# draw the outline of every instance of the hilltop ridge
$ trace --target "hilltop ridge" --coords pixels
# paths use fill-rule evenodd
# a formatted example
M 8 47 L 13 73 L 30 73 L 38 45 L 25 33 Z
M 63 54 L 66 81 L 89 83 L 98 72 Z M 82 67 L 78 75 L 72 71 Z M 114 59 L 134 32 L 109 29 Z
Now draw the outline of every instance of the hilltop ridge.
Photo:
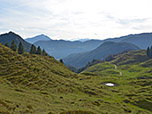
M 25 51 L 30 51 L 31 44 L 25 41 L 22 37 L 15 33 L 11 31 L 9 33 L 1 34 L 0 37 L 0 43 L 5 44 L 5 43 L 9 43 L 10 46 L 12 44 L 10 43 L 14 40 L 17 46 L 18 46 L 20 42 L 22 43 Z

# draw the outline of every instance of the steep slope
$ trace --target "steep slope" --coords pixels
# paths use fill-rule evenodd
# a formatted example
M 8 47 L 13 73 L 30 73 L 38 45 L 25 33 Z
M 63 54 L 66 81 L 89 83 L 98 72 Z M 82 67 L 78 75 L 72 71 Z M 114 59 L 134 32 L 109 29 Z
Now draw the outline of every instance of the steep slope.
M 39 35 L 38 35 L 34 37 L 25 39 L 25 41 L 29 42 L 29 43 L 33 44 L 38 41 L 47 41 L 51 40 L 49 37 L 43 34 Z
M 8 80 L 14 84 L 22 84 L 20 85 L 35 87 L 31 84 L 33 84 L 38 87 L 43 86 L 41 87 L 45 86 L 50 85 L 47 83 L 51 83 L 50 86 L 53 86 L 52 80 L 57 82 L 56 83 L 64 82 L 59 80 L 66 77 L 71 77 L 71 78 L 76 75 L 73 73 L 61 63 L 57 61 L 52 57 L 44 56 L 45 57 L 41 56 L 28 54 L 25 53 L 23 56 L 18 54 L 14 52 L 10 49 L 0 44 L 0 64 L 0 76 L 7 78 L 7 80 Z M 38 85 L 36 84 L 41 84 L 42 83 L 45 85 Z M 59 81 L 55 81 L 57 80 Z M 51 80 L 48 80 L 49 79 Z
M 104 43 L 97 48 L 91 51 L 83 53 L 73 54 L 70 55 L 63 59 L 65 63 L 75 67 L 80 67 L 78 68 L 85 66 L 86 64 L 94 59 L 102 60 L 106 57 L 112 54 L 117 54 L 122 52 L 126 50 L 135 50 L 139 49 L 138 47 L 132 44 L 128 43 L 118 43 L 110 42 L 106 42 Z
M 79 76 L 72 72 L 60 62 L 56 61 L 53 57 L 33 55 L 27 53 L 20 55 L 8 48 L 0 44 L 0 94 L 0 113 L 4 114 L 6 113 L 10 114 L 13 113 L 20 114 L 24 113 L 33 114 L 40 114 L 44 113 L 49 114 L 53 112 L 53 114 L 65 114 L 69 113 L 73 114 L 97 114 L 95 112 L 100 112 L 103 110 L 99 110 L 98 107 L 93 105 L 92 102 L 95 98 L 89 98 L 86 103 L 80 100 L 87 98 L 90 94 L 94 94 L 90 87 L 87 87 L 87 90 L 85 90 L 84 85 L 78 80 L 83 76 Z M 91 105 L 95 108 L 87 110 Z M 85 104 L 90 104 L 87 106 L 81 106 Z
M 51 40 L 49 41 L 39 41 L 35 43 L 34 43 L 37 47 L 38 45 L 40 46 L 45 49 L 47 49 L 45 50 L 49 53 L 48 54 L 53 56 L 57 59 L 60 59 L 69 55 L 73 53 L 77 53 L 89 51 L 96 48 L 97 47 L 103 42 L 99 40 L 90 40 L 85 42 L 75 41 L 71 42 L 73 41 L 57 40 Z
M 8 32 L 10 33 L 1 34 L 0 37 L 0 43 L 4 44 L 8 42 L 9 44 L 10 45 L 13 40 L 14 40 L 17 45 L 18 46 L 21 41 L 24 47 L 24 49 L 25 51 L 29 51 L 31 46 L 31 44 L 25 41 L 23 38 L 16 34 L 12 32 Z
M 52 99 L 54 99 L 53 103 L 54 102 L 58 102 L 61 96 L 56 97 L 58 92 L 60 96 L 62 93 L 72 93 L 75 89 L 73 85 L 70 84 L 74 84 L 73 79 L 77 78 L 76 74 L 72 72 L 61 63 L 57 61 L 52 57 L 47 57 L 35 55 L 31 55 L 26 53 L 24 55 L 20 55 L 8 48 L 0 44 L 0 98 L 0 113 L 33 113 L 37 114 L 46 113 L 50 111 L 58 112 L 60 111 L 61 113 L 61 109 L 57 109 L 61 106 L 55 106 L 57 107 L 53 109 L 54 105 L 53 107 Z

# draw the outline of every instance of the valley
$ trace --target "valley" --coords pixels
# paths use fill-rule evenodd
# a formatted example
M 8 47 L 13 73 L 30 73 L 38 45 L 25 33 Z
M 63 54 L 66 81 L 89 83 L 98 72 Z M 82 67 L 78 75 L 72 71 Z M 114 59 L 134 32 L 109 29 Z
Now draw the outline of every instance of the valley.
M 45 57 L 37 55 L 31 55 L 27 53 L 21 55 L 2 45 L 0 45 L 0 72 L 0 109 L 0 113 L 7 114 L 15 113 L 17 114 L 28 113 L 43 114 L 41 113 L 52 114 L 67 114 L 69 110 L 72 114 L 122 114 L 126 114 L 130 113 L 135 114 L 151 114 L 152 95 L 152 86 L 151 67 L 150 66 L 151 60 L 147 58 L 145 51 L 131 51 L 116 56 L 114 60 L 107 62 L 103 62 L 92 66 L 88 68 L 79 74 L 76 74 L 72 72 L 61 63 L 57 61 L 52 57 Z M 112 87 L 105 86 L 105 83 L 112 83 L 116 85 Z M 150 64 L 146 66 L 145 66 L 147 62 Z M 119 76 L 121 71 L 123 75 Z
M 152 17 L 151 13 L 152 9 L 152 0 L 0 0 L 0 114 L 152 114 Z

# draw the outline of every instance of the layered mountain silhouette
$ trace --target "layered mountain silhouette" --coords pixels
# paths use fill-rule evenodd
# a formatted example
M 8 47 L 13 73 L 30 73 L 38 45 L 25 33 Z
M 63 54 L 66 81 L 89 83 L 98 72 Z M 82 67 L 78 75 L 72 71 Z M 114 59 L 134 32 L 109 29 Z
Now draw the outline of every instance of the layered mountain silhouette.
M 51 40 L 49 37 L 43 34 L 39 35 L 38 35 L 34 37 L 25 39 L 25 41 L 29 42 L 29 43 L 33 44 L 38 41 L 46 41 Z
M 86 38 L 82 39 L 74 40 L 75 41 L 79 41 L 83 42 L 91 40 L 92 39 Z
M 50 55 L 54 56 L 56 59 L 60 59 L 65 57 L 69 55 L 74 53 L 78 53 L 90 51 L 96 48 L 102 44 L 102 43 L 110 41 L 115 42 L 122 42 L 131 43 L 136 45 L 140 48 L 142 49 L 146 49 L 149 45 L 150 47 L 152 43 L 152 33 L 142 33 L 140 34 L 132 34 L 120 37 L 114 38 L 110 38 L 103 40 L 95 40 L 81 41 L 73 41 L 57 40 L 41 41 L 36 42 L 34 43 L 37 47 L 38 45 L 40 46 L 45 49 L 46 49 L 49 54 Z
M 34 45 L 39 46 L 40 46 L 45 49 L 48 53 L 48 54 L 53 56 L 57 59 L 60 59 L 69 55 L 73 53 L 77 53 L 89 51 L 98 47 L 102 42 L 101 40 L 91 40 L 83 42 L 77 41 L 73 41 L 57 40 L 50 40 L 48 41 L 39 41 L 35 43 L 34 44 Z
M 135 50 L 140 49 L 140 48 L 133 44 L 129 43 L 121 42 L 122 43 L 110 42 L 106 42 L 104 43 L 97 48 L 91 51 L 83 53 L 72 54 L 68 56 L 63 59 L 65 64 L 66 64 L 79 68 L 84 67 L 86 64 L 94 59 L 102 60 L 108 56 L 112 54 L 116 54 L 120 53 L 124 51 L 131 50 Z
M 115 38 L 109 38 L 102 41 L 105 42 L 109 41 L 118 42 L 124 42 L 131 43 L 136 45 L 140 48 L 143 49 L 147 49 L 148 46 L 151 46 L 152 42 L 152 33 L 141 33 L 139 34 L 130 34 L 128 35 Z
M 140 34 L 133 34 L 126 36 L 120 37 L 121 39 L 120 43 L 121 42 L 126 42 L 131 43 L 136 45 L 142 49 L 147 49 L 147 47 L 152 45 L 152 33 L 142 33 Z
M 111 38 L 103 40 L 90 40 L 82 42 L 83 41 L 73 41 L 57 40 L 53 40 L 51 39 L 47 36 L 42 34 L 34 37 L 33 38 L 23 39 L 18 35 L 12 32 L 11 32 L 4 34 L 0 35 L 0 41 L 3 45 L 4 44 L 7 42 L 10 44 L 12 41 L 13 40 L 15 41 L 17 45 L 18 45 L 20 41 L 22 42 L 26 52 L 30 50 L 31 43 L 34 43 L 34 45 L 39 46 L 47 51 L 49 55 L 53 56 L 57 59 L 65 58 L 66 57 L 72 54 L 77 53 L 81 53 L 91 51 L 95 49 L 99 46 L 105 42 L 111 41 L 114 42 L 123 42 L 135 44 L 137 46 L 142 49 L 146 49 L 149 45 L 150 47 L 152 43 L 152 33 L 131 34 L 129 35 L 116 38 Z M 27 42 L 25 41 L 29 41 Z
M 29 51 L 31 46 L 31 44 L 25 41 L 22 37 L 15 33 L 11 31 L 9 33 L 1 34 L 0 37 L 0 43 L 4 44 L 8 42 L 10 46 L 12 44 L 10 43 L 14 40 L 17 46 L 18 46 L 21 41 L 23 45 L 25 51 Z

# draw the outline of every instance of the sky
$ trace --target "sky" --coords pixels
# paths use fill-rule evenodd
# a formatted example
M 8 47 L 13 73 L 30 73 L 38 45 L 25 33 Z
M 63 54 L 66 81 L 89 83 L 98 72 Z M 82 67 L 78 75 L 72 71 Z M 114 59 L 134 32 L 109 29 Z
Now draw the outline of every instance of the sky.
M 48 36 L 53 39 L 62 39 L 69 40 L 85 38 L 96 39 L 103 39 L 117 37 L 126 35 L 130 34 L 134 34 L 146 32 L 152 32 L 152 0 L 0 0 L 0 33 L 4 33 L 7 32 L 12 31 L 20 35 L 24 38 L 29 38 L 41 34 L 49 35 Z

